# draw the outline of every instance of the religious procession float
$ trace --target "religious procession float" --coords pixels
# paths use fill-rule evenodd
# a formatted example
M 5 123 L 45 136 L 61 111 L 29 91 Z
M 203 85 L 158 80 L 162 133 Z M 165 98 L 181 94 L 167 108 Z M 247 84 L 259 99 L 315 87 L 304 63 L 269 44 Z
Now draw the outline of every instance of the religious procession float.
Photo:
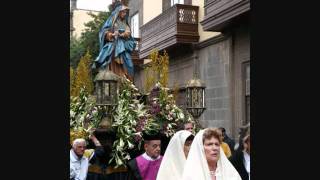
M 117 93 L 116 104 L 112 107 L 108 109 L 100 105 L 97 101 L 97 96 L 89 94 L 82 88 L 78 97 L 71 97 L 70 108 L 70 144 L 76 138 L 82 138 L 87 139 L 90 145 L 89 135 L 92 130 L 103 146 L 110 149 L 106 158 L 109 162 L 105 162 L 104 167 L 109 169 L 108 173 L 119 172 L 126 172 L 127 162 L 139 155 L 143 152 L 143 133 L 151 134 L 154 132 L 161 133 L 163 145 L 161 152 L 164 153 L 167 144 L 175 132 L 179 129 L 179 125 L 183 124 L 187 122 L 191 122 L 196 125 L 195 131 L 197 131 L 198 124 L 187 111 L 183 110 L 176 105 L 174 95 L 172 91 L 165 87 L 159 82 L 154 85 L 150 92 L 146 95 L 142 95 L 134 84 L 129 80 L 125 78 L 119 78 L 118 88 Z
M 128 8 L 119 1 L 116 1 L 110 15 L 103 25 L 99 33 L 100 51 L 99 55 L 93 63 L 94 67 L 99 70 L 95 76 L 95 89 L 93 94 L 87 92 L 85 87 L 81 87 L 80 93 L 75 96 L 70 96 L 70 144 L 77 138 L 83 138 L 88 141 L 87 146 L 88 153 L 92 152 L 95 148 L 94 144 L 89 138 L 92 133 L 99 140 L 104 149 L 105 153 L 98 163 L 89 166 L 87 179 L 90 179 L 91 174 L 110 174 L 109 179 L 122 179 L 113 177 L 114 174 L 126 173 L 129 160 L 133 159 L 143 152 L 144 134 L 152 135 L 153 133 L 161 134 L 161 154 L 163 155 L 171 137 L 180 129 L 182 125 L 188 122 L 192 122 L 195 126 L 194 131 L 197 132 L 200 127 L 198 122 L 194 120 L 187 110 L 178 107 L 175 100 L 178 93 L 175 89 L 168 89 L 168 73 L 169 57 L 164 50 L 164 56 L 159 55 L 158 51 L 153 51 L 150 55 L 151 62 L 149 67 L 145 68 L 146 78 L 143 89 L 138 89 L 133 83 L 133 67 L 130 57 L 131 52 L 135 49 L 135 44 L 134 40 L 130 35 L 128 21 L 128 14 L 125 13 Z M 203 86 L 190 86 L 198 88 L 186 90 L 187 98 L 200 104 L 204 105 Z M 195 110 L 199 110 L 203 111 L 203 108 L 195 108 Z M 114 49 L 116 56 L 111 56 Z M 120 35 L 121 30 L 125 31 Z M 188 103 L 193 106 L 195 103 Z

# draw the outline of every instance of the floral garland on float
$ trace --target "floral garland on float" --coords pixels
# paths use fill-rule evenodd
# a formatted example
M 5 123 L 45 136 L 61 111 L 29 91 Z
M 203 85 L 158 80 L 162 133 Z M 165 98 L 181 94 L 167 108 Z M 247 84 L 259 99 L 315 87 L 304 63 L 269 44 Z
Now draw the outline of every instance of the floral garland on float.
M 165 135 L 168 137 L 172 137 L 175 132 L 177 128 L 178 122 L 183 123 L 185 118 L 185 115 L 182 110 L 177 105 L 176 107 L 175 101 L 172 94 L 169 93 L 169 88 L 164 87 L 158 82 L 152 89 L 148 97 L 148 105 L 149 109 L 148 111 L 149 113 L 156 122 L 160 125 L 160 130 L 159 128 L 160 133 Z
M 186 113 L 176 105 L 173 96 L 169 91 L 169 88 L 163 87 L 159 82 L 154 86 L 148 96 L 146 104 L 143 102 L 142 97 L 137 88 L 128 79 L 124 79 L 121 84 L 118 105 L 114 113 L 114 118 L 112 127 L 114 128 L 117 136 L 116 140 L 113 145 L 113 151 L 109 163 L 113 164 L 117 167 L 124 165 L 125 167 L 129 160 L 133 158 L 131 152 L 141 150 L 141 145 L 144 140 L 143 139 L 142 132 L 149 134 L 155 132 L 159 132 L 170 139 L 178 129 L 178 124 L 182 124 L 186 122 L 190 122 L 195 123 L 192 117 L 189 113 Z
M 90 134 L 91 129 L 99 127 L 98 126 L 101 121 L 103 113 L 102 109 L 100 107 L 96 106 L 96 101 L 94 97 L 95 96 L 89 96 L 89 93 L 85 91 L 85 88 L 81 88 L 79 96 L 70 98 L 70 144 L 77 138 L 81 138 L 88 139 Z
M 158 124 L 153 120 L 147 112 L 146 106 L 141 102 L 139 101 L 139 97 L 142 97 L 138 90 L 131 81 L 125 78 L 121 79 L 118 101 L 118 104 L 113 114 L 113 120 L 112 127 L 116 133 L 116 139 L 113 144 L 113 148 L 109 164 L 114 164 L 116 168 L 123 165 L 126 166 L 127 162 L 131 159 L 130 152 L 141 148 L 142 138 L 142 131 L 151 131 L 158 128 Z
M 112 152 L 110 155 L 109 165 L 116 167 L 126 166 L 128 161 L 136 156 L 131 152 L 141 152 L 143 140 L 142 132 L 147 133 L 157 132 L 170 139 L 179 128 L 178 125 L 183 124 L 187 122 L 191 122 L 196 125 L 198 125 L 187 111 L 184 111 L 176 105 L 173 95 L 170 93 L 169 88 L 164 87 L 160 83 L 156 83 L 152 89 L 144 102 L 143 97 L 139 91 L 131 81 L 125 78 L 120 78 L 119 88 L 118 103 L 113 112 L 112 113 L 112 125 L 109 130 L 115 133 L 116 138 L 115 139 L 112 146 Z M 98 128 L 102 118 L 103 114 L 102 108 L 96 106 L 96 101 L 94 97 L 89 95 L 83 88 L 80 92 L 79 97 L 72 97 L 70 104 L 70 143 L 76 138 L 83 138 L 88 139 L 91 129 Z

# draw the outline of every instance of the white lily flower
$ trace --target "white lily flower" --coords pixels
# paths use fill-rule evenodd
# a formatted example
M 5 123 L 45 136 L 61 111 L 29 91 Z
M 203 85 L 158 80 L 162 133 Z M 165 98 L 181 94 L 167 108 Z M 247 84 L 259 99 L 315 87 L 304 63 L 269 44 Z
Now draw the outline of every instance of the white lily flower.
M 131 158 L 129 154 L 127 154 L 125 158 L 125 159 L 130 160 Z
M 133 149 L 134 147 L 134 145 L 128 141 L 128 143 L 129 149 Z
M 84 121 L 84 116 L 83 116 L 79 118 L 80 123 L 81 122 Z
M 124 143 L 121 137 L 120 140 L 119 146 L 122 148 L 124 145 Z
M 179 113 L 180 117 L 180 119 L 184 119 L 184 117 L 185 117 L 183 113 Z
M 70 116 L 73 117 L 75 116 L 75 112 L 71 110 L 70 112 Z

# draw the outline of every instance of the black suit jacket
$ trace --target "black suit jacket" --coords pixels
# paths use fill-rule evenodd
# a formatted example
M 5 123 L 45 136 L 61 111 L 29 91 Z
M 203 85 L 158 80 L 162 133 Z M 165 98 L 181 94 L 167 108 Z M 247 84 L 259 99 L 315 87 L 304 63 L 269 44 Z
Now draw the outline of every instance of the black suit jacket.
M 128 169 L 130 180 L 143 180 L 140 174 L 140 172 L 137 165 L 136 159 L 133 159 L 129 161 L 128 164 Z
M 246 170 L 244 164 L 244 155 L 242 151 L 238 149 L 230 158 L 231 159 L 229 159 L 240 175 L 242 179 L 243 180 L 249 180 L 249 175 Z

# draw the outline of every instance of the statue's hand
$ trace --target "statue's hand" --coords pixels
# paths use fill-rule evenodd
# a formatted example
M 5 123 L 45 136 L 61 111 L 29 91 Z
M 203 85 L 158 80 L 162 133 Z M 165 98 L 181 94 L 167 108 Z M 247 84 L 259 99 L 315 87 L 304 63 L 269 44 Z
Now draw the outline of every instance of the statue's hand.
M 105 34 L 107 35 L 105 36 L 107 41 L 113 41 L 113 33 L 109 32 Z
M 119 34 L 118 30 L 117 32 L 116 30 L 112 35 L 114 36 L 112 37 L 117 37 Z

